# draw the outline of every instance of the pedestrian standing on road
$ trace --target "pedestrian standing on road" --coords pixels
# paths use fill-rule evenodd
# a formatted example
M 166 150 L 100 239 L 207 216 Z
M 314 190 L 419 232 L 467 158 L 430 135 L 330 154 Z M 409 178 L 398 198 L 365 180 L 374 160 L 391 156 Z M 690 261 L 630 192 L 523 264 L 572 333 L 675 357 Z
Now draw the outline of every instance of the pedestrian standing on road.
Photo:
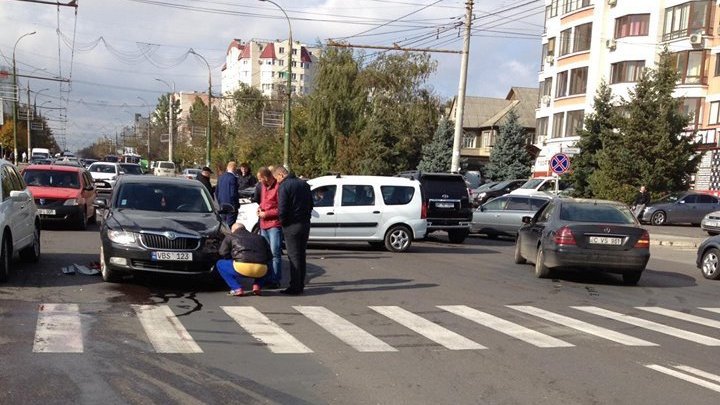
M 278 191 L 279 185 L 268 168 L 263 167 L 258 170 L 257 177 L 260 188 L 257 214 L 260 219 L 260 232 L 262 236 L 266 238 L 270 246 L 272 254 L 272 259 L 270 263 L 266 287 L 273 289 L 280 288 L 280 284 L 282 279 L 282 242 L 283 236 L 282 229 L 278 214 Z
M 215 193 L 217 202 L 220 207 L 227 203 L 233 207 L 235 212 L 228 214 L 223 214 L 223 220 L 228 226 L 232 226 L 235 222 L 237 218 L 237 210 L 239 206 L 238 182 L 235 172 L 237 165 L 235 161 L 230 161 L 227 165 L 226 172 L 219 177 Z
M 633 213 L 636 218 L 640 218 L 640 216 L 647 205 L 651 200 L 650 193 L 647 191 L 645 186 L 641 186 L 638 193 L 636 195 L 633 205 Z
M 231 229 L 231 233 L 225 237 L 219 249 L 219 253 L 222 258 L 215 264 L 218 272 L 230 288 L 229 296 L 244 296 L 242 283 L 243 279 L 251 279 L 253 283 L 252 290 L 254 295 L 261 295 L 261 291 L 268 268 L 267 263 L 271 260 L 272 254 L 267 240 L 261 236 L 247 231 L 242 223 L 234 223 Z
M 253 187 L 258 183 L 256 179 L 251 172 L 250 166 L 246 163 L 242 163 L 239 167 L 239 172 L 237 173 L 238 183 L 238 191 L 240 192 L 248 188 Z
M 287 250 L 287 254 L 290 264 L 290 286 L 281 293 L 291 295 L 298 295 L 303 294 L 306 274 L 306 252 L 310 229 L 310 220 L 313 207 L 313 202 L 310 187 L 307 183 L 299 179 L 282 166 L 277 166 L 273 172 L 273 176 L 279 184 L 278 191 L 278 213 Z
M 22 160 L 23 162 L 27 162 L 27 154 L 28 153 L 24 152 L 22 154 Z
M 214 189 L 210 182 L 210 178 L 213 173 L 211 169 L 207 166 L 202 168 L 201 172 L 195 178 L 202 183 L 210 194 L 212 197 L 214 194 Z

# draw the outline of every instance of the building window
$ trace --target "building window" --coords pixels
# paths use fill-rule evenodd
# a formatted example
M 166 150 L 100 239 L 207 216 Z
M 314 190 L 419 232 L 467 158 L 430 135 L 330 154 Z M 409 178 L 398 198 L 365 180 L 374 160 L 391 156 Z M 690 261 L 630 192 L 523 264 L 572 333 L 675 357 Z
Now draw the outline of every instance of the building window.
M 278 60 L 278 65 L 280 66 L 284 66 L 284 62 L 286 61 L 283 60 Z
M 282 79 L 286 78 L 286 73 L 284 72 L 278 72 L 278 78 Z
M 296 80 L 296 73 L 292 73 L 292 80 Z
M 292 67 L 297 67 L 297 62 L 293 61 L 292 62 Z
M 665 8 L 665 22 L 664 27 L 663 40 L 666 41 L 688 36 L 698 31 L 705 30 L 706 34 L 711 34 L 712 30 L 710 18 L 712 9 L 710 0 L 704 0 L 700 1 L 691 1 L 672 7 Z
M 591 45 L 592 27 L 592 23 L 585 24 L 579 25 L 574 28 L 573 45 L 573 52 L 580 52 L 589 50 Z
M 536 120 L 536 134 L 538 138 L 539 139 L 543 139 L 547 137 L 548 125 L 548 117 L 541 117 Z
M 463 136 L 463 148 L 476 148 L 476 139 L 477 137 L 473 134 L 468 133 L 464 133 Z
M 300 74 L 300 80 L 304 80 L 304 74 Z
M 697 128 L 700 122 L 700 119 L 702 115 L 702 106 L 703 98 L 685 98 L 680 108 L 683 113 L 690 116 L 690 121 L 688 125 L 690 127 Z
M 548 54 L 548 44 L 546 43 L 545 42 L 542 46 L 541 56 L 540 69 L 541 73 L 544 69 L 544 65 L 545 65 Z
M 550 5 L 547 6 L 546 11 L 546 18 L 552 18 L 557 16 L 559 7 L 560 0 L 552 0 L 550 4 Z
M 611 84 L 622 83 L 633 83 L 639 81 L 645 66 L 645 61 L 623 61 L 611 65 Z
M 279 47 L 279 53 L 282 54 L 283 54 L 285 49 L 283 48 L 285 47 Z
M 297 55 L 297 49 L 292 49 L 292 55 Z
M 556 88 L 556 92 L 555 97 L 558 98 L 567 96 L 568 71 L 567 71 L 557 73 Z
M 481 147 L 485 148 L 489 148 L 494 146 L 495 144 L 495 131 L 491 130 L 484 130 L 486 131 L 482 131 L 481 142 Z
M 559 113 L 555 113 L 553 116 L 553 123 L 552 138 L 559 138 L 563 136 L 564 111 Z
M 647 36 L 649 32 L 649 22 L 650 14 L 636 14 L 634 15 L 627 15 L 616 19 L 615 32 L 615 38 L 620 38 L 632 36 Z
M 539 83 L 538 104 L 540 105 L 542 102 L 543 97 L 551 97 L 552 91 L 552 77 L 547 77 L 544 81 Z
M 707 70 L 706 65 L 708 62 L 708 53 L 703 50 L 699 50 L 695 51 L 685 51 L 672 54 L 673 63 L 681 77 L 680 76 L 679 83 L 682 84 L 707 84 Z
M 567 29 L 560 32 L 560 51 L 559 56 L 563 56 L 571 53 L 571 37 L 572 29 Z
M 583 126 L 584 110 L 576 110 L 572 111 L 568 111 L 566 117 L 565 136 L 568 137 L 577 135 L 577 131 L 581 130 Z
M 715 77 L 720 76 L 720 54 L 715 54 L 715 70 L 714 75 Z
M 566 14 L 582 8 L 590 6 L 593 2 L 590 0 L 564 0 L 564 13 Z
M 548 39 L 548 46 L 547 55 L 550 56 L 554 56 L 555 54 L 555 44 L 556 40 L 555 37 L 553 37 Z
M 710 110 L 708 124 L 711 125 L 715 125 L 720 124 L 720 101 L 715 101 L 710 103 Z
M 586 67 L 580 68 L 572 69 L 570 75 L 570 82 L 568 91 L 568 95 L 577 95 L 586 93 L 587 85 L 588 68 Z

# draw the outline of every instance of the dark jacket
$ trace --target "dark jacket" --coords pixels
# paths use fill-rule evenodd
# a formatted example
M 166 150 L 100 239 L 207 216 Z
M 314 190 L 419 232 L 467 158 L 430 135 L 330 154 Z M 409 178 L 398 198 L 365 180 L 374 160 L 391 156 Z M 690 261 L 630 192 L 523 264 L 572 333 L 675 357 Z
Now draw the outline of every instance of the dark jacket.
M 263 185 L 261 184 L 263 183 L 258 182 L 255 186 L 254 193 L 251 201 L 255 203 L 260 203 L 261 194 Z
M 635 199 L 634 204 L 635 205 L 645 205 L 649 204 L 651 199 L 650 194 L 650 193 L 646 191 L 647 192 L 638 192 Z
M 257 181 L 254 176 L 248 173 L 247 175 L 238 174 L 237 178 L 238 182 L 238 190 L 243 190 L 247 188 L 252 187 L 256 185 Z
M 293 174 L 289 174 L 280 185 L 278 192 L 278 216 L 283 227 L 297 223 L 309 223 L 313 207 L 313 200 L 309 185 L 304 181 L 299 179 Z
M 197 173 L 196 180 L 200 181 L 205 187 L 212 197 L 213 193 L 214 195 L 214 190 L 210 182 L 210 178 L 205 176 L 201 173 Z
M 267 264 L 272 258 L 272 253 L 269 244 L 265 238 L 260 235 L 249 232 L 244 228 L 237 230 L 233 233 L 226 236 L 222 242 L 219 251 L 220 256 L 224 258 L 231 258 L 236 261 L 246 263 L 252 263 Z
M 218 204 L 231 204 L 232 206 L 237 208 L 239 204 L 238 184 L 237 177 L 232 173 L 226 172 L 218 178 L 216 190 L 216 197 Z

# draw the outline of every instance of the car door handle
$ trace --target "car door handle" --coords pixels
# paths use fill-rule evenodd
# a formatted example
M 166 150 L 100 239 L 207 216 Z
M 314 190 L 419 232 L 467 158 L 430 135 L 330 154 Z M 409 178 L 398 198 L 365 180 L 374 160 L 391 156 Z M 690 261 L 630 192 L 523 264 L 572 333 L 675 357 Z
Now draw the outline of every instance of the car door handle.
M 333 212 L 329 212 L 325 215 L 334 215 L 334 213 Z
M 378 211 L 373 211 L 373 214 L 379 214 L 382 212 Z

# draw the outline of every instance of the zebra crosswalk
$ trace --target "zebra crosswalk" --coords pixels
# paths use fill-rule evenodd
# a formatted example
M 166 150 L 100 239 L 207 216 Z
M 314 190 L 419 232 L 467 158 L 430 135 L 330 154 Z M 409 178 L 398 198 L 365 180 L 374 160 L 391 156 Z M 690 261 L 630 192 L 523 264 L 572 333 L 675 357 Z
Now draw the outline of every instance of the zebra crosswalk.
M 698 312 L 703 316 L 661 307 L 631 307 L 632 315 L 594 306 L 573 306 L 552 311 L 530 305 L 511 305 L 479 309 L 464 305 L 442 305 L 436 307 L 440 315 L 430 318 L 399 306 L 368 306 L 367 316 L 374 320 L 389 321 L 407 332 L 402 336 L 417 336 L 449 351 L 472 350 L 493 350 L 492 339 L 486 334 L 496 334 L 510 337 L 511 341 L 543 349 L 556 350 L 575 347 L 584 341 L 576 339 L 577 335 L 587 335 L 631 347 L 656 347 L 668 337 L 680 339 L 704 346 L 720 346 L 720 339 L 690 330 L 697 327 L 720 329 L 720 319 L 711 317 L 720 313 L 720 308 L 700 307 Z M 319 332 L 333 337 L 337 343 L 360 353 L 390 353 L 408 350 L 387 335 L 376 336 L 372 332 L 375 328 L 359 324 L 358 317 L 351 320 L 326 306 L 292 306 L 293 322 L 282 321 L 275 312 L 264 312 L 253 306 L 221 306 L 223 321 L 231 322 L 231 328 L 252 338 L 261 348 L 275 354 L 311 354 L 326 348 L 298 331 L 316 328 Z M 82 306 L 77 304 L 44 303 L 39 305 L 32 351 L 36 353 L 82 353 L 86 350 L 85 339 L 89 315 L 81 314 Z M 130 305 L 140 328 L 137 336 L 145 336 L 148 345 L 157 353 L 175 353 L 194 354 L 203 353 L 203 340 L 193 336 L 192 321 L 177 316 L 170 305 Z M 7 327 L 0 317 L 0 336 Z M 615 325 L 621 332 L 607 325 Z M 438 316 L 447 321 L 438 322 Z M 537 327 L 538 322 L 545 326 Z M 657 340 L 651 337 L 657 334 Z

